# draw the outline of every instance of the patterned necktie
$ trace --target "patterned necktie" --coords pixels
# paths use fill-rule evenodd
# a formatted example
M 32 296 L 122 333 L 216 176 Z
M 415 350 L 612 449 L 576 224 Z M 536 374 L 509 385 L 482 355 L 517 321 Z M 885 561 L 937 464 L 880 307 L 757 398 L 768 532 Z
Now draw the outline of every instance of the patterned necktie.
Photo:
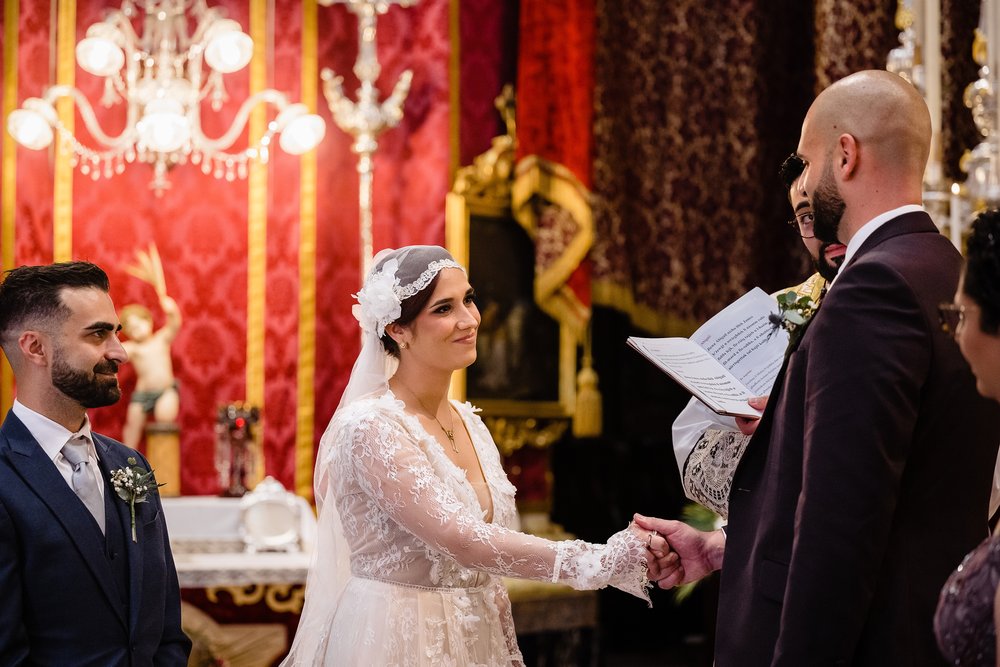
M 88 456 L 88 440 L 86 436 L 74 436 L 64 446 L 61 451 L 63 455 L 73 467 L 72 486 L 74 490 L 98 523 L 102 533 L 105 533 L 105 519 L 104 502 L 97 485 L 97 476 L 96 471 L 92 469 Z

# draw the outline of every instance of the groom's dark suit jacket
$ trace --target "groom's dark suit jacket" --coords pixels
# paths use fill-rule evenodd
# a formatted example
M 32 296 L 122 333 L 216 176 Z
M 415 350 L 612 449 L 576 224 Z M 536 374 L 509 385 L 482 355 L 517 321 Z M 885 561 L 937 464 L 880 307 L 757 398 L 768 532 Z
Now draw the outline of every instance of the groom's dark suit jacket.
M 110 471 L 127 466 L 130 455 L 148 470 L 148 462 L 138 453 L 109 438 L 93 434 L 105 487 L 106 538 L 93 518 L 22 422 L 11 411 L 0 428 L 0 665 L 91 666 L 185 666 L 191 643 L 181 630 L 178 580 L 168 543 L 165 521 L 158 496 L 152 493 L 147 502 L 136 504 L 137 541 L 133 543 L 128 505 L 117 496 L 109 483 Z
M 766 410 L 734 477 L 720 595 L 716 652 L 717 667 L 860 665 L 882 666 L 943 665 L 934 640 L 932 618 L 942 583 L 968 552 L 987 536 L 988 498 L 1000 434 L 1000 409 L 977 394 L 974 379 L 956 344 L 940 331 L 936 306 L 954 297 L 962 261 L 958 254 L 923 212 L 901 215 L 877 230 L 843 269 L 779 375 Z

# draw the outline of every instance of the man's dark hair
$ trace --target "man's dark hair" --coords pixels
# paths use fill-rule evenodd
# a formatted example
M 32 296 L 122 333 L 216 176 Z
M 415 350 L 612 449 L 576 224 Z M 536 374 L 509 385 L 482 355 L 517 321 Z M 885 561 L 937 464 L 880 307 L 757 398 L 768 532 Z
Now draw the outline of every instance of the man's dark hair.
M 980 328 L 984 333 L 996 335 L 1000 329 L 1000 209 L 991 209 L 980 214 L 973 224 L 967 247 L 967 258 L 962 291 L 981 308 Z
M 784 187 L 785 192 L 788 192 L 796 180 L 802 173 L 805 167 L 804 161 L 797 155 L 793 153 L 784 160 L 779 169 L 779 176 Z
M 69 311 L 62 301 L 60 291 L 66 288 L 94 288 L 109 292 L 109 281 L 105 272 L 98 266 L 88 262 L 77 261 L 36 266 L 23 266 L 7 271 L 4 279 L 0 286 L 0 343 L 6 351 L 13 338 L 27 326 L 61 316 L 69 316 Z

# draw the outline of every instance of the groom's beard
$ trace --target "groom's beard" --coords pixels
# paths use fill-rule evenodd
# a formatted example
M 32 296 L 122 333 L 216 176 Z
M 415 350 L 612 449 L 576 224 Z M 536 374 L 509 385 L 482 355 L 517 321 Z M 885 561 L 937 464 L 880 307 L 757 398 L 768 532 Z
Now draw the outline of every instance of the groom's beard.
M 116 375 L 119 364 L 110 360 L 105 360 L 99 363 L 90 371 L 84 371 L 73 368 L 64 360 L 65 356 L 60 350 L 56 350 L 52 368 L 52 383 L 55 388 L 85 408 L 95 408 L 108 406 L 117 402 L 121 395 L 120 387 Z
M 846 207 L 841 197 L 832 173 L 832 165 L 828 162 L 819 180 L 811 201 L 811 205 L 814 218 L 814 233 L 817 238 L 826 243 L 840 242 L 838 238 L 839 227 Z

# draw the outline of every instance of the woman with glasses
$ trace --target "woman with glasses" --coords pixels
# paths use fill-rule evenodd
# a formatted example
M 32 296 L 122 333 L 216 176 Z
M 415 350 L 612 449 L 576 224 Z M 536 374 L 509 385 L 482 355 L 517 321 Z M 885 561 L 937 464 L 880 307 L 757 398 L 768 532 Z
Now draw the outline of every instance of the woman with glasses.
M 941 304 L 941 326 L 955 337 L 976 378 L 978 391 L 985 397 L 1000 401 L 1000 209 L 982 213 L 975 222 L 968 243 L 966 264 L 953 303 Z M 941 651 L 952 665 L 998 665 L 996 621 L 1000 616 L 1000 533 L 995 533 L 967 556 L 947 581 L 942 591 L 935 619 L 935 630 Z M 991 515 L 997 504 L 991 500 Z

